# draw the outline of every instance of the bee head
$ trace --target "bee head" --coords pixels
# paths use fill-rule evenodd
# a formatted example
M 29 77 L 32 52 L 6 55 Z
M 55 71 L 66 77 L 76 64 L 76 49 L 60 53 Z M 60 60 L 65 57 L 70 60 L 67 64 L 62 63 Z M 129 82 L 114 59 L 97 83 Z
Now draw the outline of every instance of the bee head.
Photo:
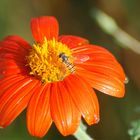
M 68 56 L 64 55 L 66 54 L 62 52 L 62 53 L 59 54 L 59 58 L 61 58 L 63 62 L 68 61 Z

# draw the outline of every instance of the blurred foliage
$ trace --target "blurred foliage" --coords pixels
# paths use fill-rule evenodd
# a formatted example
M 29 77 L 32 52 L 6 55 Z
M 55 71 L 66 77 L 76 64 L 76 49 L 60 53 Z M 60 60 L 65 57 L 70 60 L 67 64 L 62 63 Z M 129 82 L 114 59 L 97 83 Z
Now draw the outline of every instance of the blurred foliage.
M 135 120 L 137 121 L 133 121 L 131 124 L 132 128 L 130 129 L 129 129 L 128 133 L 131 137 L 131 140 L 138 140 L 140 137 L 140 120 Z
M 139 119 L 139 115 L 132 110 L 140 105 L 140 56 L 130 50 L 126 50 L 114 42 L 114 39 L 109 35 L 103 32 L 93 19 L 91 19 L 89 12 L 91 8 L 96 7 L 102 10 L 113 18 L 118 24 L 121 28 L 134 37 L 140 41 L 140 11 L 139 4 L 140 6 L 140 1 L 136 0 L 95 0 L 33 0 L 23 0 L 25 1 L 17 0 L 0 0 L 0 39 L 1 39 L 8 35 L 19 35 L 32 44 L 33 42 L 29 23 L 31 18 L 33 17 L 45 15 L 51 15 L 56 16 L 59 21 L 60 25 L 60 34 L 71 34 L 81 36 L 89 39 L 91 43 L 97 44 L 103 46 L 112 52 L 118 59 L 123 66 L 128 77 L 130 82 L 126 86 L 126 94 L 125 98 L 121 99 L 117 99 L 112 97 L 107 96 L 99 92 L 97 92 L 100 104 L 101 119 L 99 124 L 92 126 L 88 127 L 88 133 L 97 140 L 129 140 L 130 138 L 127 132 L 130 127 L 130 123 L 134 120 Z M 38 138 L 31 137 L 27 131 L 26 125 L 25 114 L 27 112 L 23 112 L 11 125 L 4 129 L 0 129 L 0 140 L 37 140 Z M 62 137 L 54 125 L 53 125 L 43 140 L 51 140 L 55 139 L 68 140 L 76 140 L 73 136 L 66 137 Z M 136 134 L 136 130 L 132 132 Z M 134 127 L 137 126 L 137 122 Z
M 131 122 L 131 127 L 128 131 L 129 136 L 130 134 L 131 140 L 139 140 L 140 138 L 140 119 L 138 119 L 136 120 Z M 134 110 L 138 115 L 139 117 L 140 113 L 140 106 L 137 106 Z

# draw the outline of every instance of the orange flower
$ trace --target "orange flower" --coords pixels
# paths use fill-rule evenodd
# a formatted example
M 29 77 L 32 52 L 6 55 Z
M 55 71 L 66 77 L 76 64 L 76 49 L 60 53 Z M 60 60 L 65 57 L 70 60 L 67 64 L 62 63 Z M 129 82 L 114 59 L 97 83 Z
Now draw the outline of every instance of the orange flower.
M 7 127 L 27 106 L 27 126 L 30 134 L 39 137 L 43 137 L 47 132 L 53 121 L 61 134 L 66 135 L 72 134 L 77 130 L 82 116 L 89 125 L 99 122 L 99 107 L 98 100 L 92 87 L 106 94 L 117 97 L 124 97 L 124 85 L 125 75 L 123 69 L 112 54 L 105 49 L 99 46 L 89 44 L 87 40 L 83 38 L 75 36 L 67 35 L 58 36 L 58 31 L 59 29 L 57 20 L 53 17 L 40 17 L 31 19 L 31 30 L 36 43 L 31 46 L 21 38 L 17 36 L 11 36 L 7 37 L 2 41 L 0 43 L 0 73 L 3 77 L 0 81 L 0 127 Z

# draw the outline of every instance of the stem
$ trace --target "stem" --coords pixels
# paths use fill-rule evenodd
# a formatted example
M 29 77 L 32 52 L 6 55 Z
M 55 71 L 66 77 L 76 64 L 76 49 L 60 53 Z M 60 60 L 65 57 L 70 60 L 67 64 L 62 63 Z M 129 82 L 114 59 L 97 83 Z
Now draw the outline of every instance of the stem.
M 102 11 L 96 8 L 92 9 L 90 13 L 91 17 L 95 20 L 102 29 L 102 30 L 108 34 L 109 34 L 114 37 L 115 40 L 123 47 L 130 49 L 135 52 L 135 53 L 140 54 L 140 42 L 124 31 L 119 27 L 114 19 Z
M 87 127 L 82 123 L 82 120 L 81 123 L 79 127 L 77 132 L 74 134 L 73 134 L 76 139 L 77 137 L 77 140 L 95 140 L 89 136 L 86 132 Z

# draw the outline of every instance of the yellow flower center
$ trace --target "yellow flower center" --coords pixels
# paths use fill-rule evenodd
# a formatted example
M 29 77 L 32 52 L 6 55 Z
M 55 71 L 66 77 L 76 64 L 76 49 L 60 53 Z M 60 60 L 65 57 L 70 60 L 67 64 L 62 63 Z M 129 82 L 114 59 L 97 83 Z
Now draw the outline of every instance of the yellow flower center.
M 70 49 L 66 45 L 59 42 L 54 39 L 50 40 L 48 40 L 45 38 L 43 44 L 34 44 L 27 57 L 26 56 L 27 62 L 27 66 L 29 66 L 31 71 L 30 70 L 30 75 L 33 75 L 38 78 L 44 83 L 49 83 L 63 80 L 64 78 L 75 71 L 75 69 L 73 63 L 73 57 L 72 57 Z

